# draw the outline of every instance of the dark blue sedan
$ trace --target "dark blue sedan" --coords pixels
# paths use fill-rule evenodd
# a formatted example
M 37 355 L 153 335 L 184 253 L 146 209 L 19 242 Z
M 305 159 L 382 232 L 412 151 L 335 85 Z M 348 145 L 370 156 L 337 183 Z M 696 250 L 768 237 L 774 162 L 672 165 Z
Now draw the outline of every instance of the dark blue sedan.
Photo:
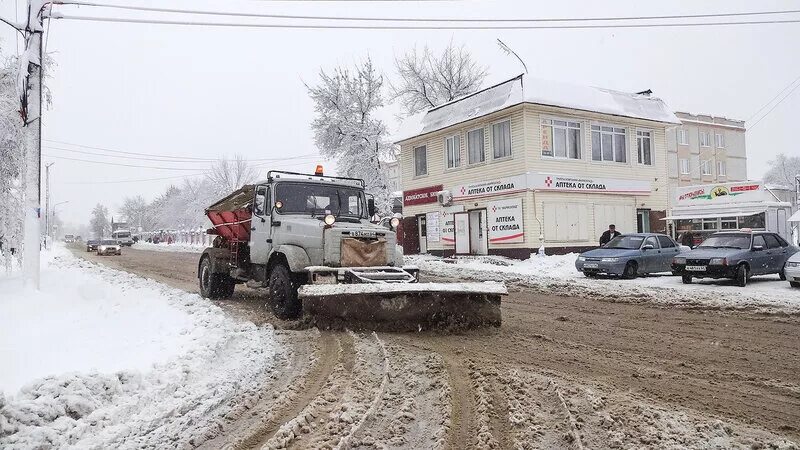
M 714 233 L 693 250 L 675 258 L 672 265 L 673 271 L 680 274 L 684 283 L 691 283 L 693 278 L 733 278 L 739 286 L 744 287 L 751 276 L 756 275 L 777 274 L 785 280 L 784 268 L 789 257 L 800 250 L 775 233 L 760 231 L 737 231 Z
M 683 247 L 669 236 L 656 233 L 638 233 L 618 236 L 602 247 L 579 254 L 575 264 L 577 270 L 583 272 L 586 276 L 591 277 L 601 274 L 615 275 L 630 278 L 651 273 L 670 272 L 671 259 L 689 247 Z

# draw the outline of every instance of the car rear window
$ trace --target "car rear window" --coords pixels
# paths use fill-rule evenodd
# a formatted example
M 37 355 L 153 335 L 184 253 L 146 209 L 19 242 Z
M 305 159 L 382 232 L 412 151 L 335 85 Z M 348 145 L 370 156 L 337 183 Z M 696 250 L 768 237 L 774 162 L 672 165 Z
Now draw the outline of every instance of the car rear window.
M 768 234 L 763 236 L 769 248 L 781 248 L 781 245 L 775 235 Z

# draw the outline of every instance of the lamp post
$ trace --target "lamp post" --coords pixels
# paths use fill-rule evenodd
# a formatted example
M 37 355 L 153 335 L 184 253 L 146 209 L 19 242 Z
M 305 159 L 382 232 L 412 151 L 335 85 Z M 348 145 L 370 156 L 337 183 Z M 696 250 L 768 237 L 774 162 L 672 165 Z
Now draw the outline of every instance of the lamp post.
M 52 208 L 51 213 L 52 221 L 51 226 L 53 226 L 55 221 L 56 208 L 61 205 L 68 203 L 69 203 L 68 199 L 67 201 L 64 201 L 54 204 Z M 50 234 L 52 230 L 47 230 L 46 234 Z M 55 240 L 55 236 L 53 232 L 53 237 Z

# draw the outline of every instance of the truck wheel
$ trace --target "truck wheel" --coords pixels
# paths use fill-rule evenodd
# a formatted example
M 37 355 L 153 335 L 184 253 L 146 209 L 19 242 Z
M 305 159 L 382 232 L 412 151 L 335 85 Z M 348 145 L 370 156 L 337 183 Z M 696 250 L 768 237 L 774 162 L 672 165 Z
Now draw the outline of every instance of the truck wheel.
M 272 268 L 269 279 L 270 305 L 274 315 L 281 320 L 297 318 L 301 311 L 301 304 L 298 298 L 298 293 L 299 283 L 293 282 L 292 277 L 287 267 L 281 263 Z
M 233 293 L 235 285 L 232 279 L 224 274 L 216 274 L 212 272 L 211 262 L 209 257 L 204 257 L 201 263 L 199 276 L 200 292 L 202 297 L 213 299 L 226 298 L 230 297 Z
M 735 280 L 737 285 L 740 287 L 745 287 L 747 283 L 748 279 L 748 270 L 746 265 L 742 264 L 737 269 Z

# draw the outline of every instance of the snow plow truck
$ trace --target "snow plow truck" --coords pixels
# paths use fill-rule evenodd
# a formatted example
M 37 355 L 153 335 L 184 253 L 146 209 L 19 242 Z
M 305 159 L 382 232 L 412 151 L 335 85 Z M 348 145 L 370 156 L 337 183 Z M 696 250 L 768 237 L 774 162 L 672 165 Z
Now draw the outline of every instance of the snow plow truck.
M 369 219 L 375 212 L 375 199 L 366 194 L 364 180 L 323 175 L 320 165 L 313 175 L 281 171 L 269 171 L 266 180 L 240 188 L 208 207 L 205 211 L 213 226 L 208 232 L 216 235 L 212 247 L 205 249 L 197 266 L 201 295 L 212 299 L 227 298 L 233 294 L 236 284 L 246 283 L 251 288 L 268 288 L 267 304 L 278 319 L 302 319 L 323 327 L 410 329 L 445 327 L 499 326 L 501 322 L 500 301 L 507 292 L 502 283 L 419 283 L 419 268 L 404 265 L 402 250 L 395 240 L 399 218 L 392 219 L 391 229 L 371 223 Z

